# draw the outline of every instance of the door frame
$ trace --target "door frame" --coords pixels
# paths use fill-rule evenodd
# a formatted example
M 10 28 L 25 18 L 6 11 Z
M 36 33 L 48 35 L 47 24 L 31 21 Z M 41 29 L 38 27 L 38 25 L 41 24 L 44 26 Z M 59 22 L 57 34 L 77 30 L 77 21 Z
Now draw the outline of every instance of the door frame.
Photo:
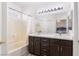
M 74 4 L 73 8 L 74 6 L 73 13 L 73 56 L 78 56 L 79 55 L 78 52 L 78 36 L 79 30 L 78 32 L 79 27 L 78 29 L 78 22 L 79 24 L 78 20 L 79 22 L 78 15 L 78 2 L 74 2 L 73 6 Z
M 2 25 L 1 30 L 2 42 L 4 42 L 1 46 L 1 56 L 6 56 L 7 54 L 7 2 L 2 2 L 2 23 L 1 21 Z

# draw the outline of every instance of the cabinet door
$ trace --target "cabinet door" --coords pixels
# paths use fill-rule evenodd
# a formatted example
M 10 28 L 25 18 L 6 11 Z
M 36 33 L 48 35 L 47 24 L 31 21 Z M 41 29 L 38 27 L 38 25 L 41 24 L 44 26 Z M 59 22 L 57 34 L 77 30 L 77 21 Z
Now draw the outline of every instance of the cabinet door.
M 60 50 L 61 54 L 59 55 L 64 56 L 72 56 L 73 54 L 73 41 L 71 40 L 61 40 L 61 45 Z
M 64 56 L 72 56 L 74 54 L 72 52 L 74 51 L 72 49 L 74 48 L 66 46 L 61 46 L 60 50 L 61 52 L 61 54 L 59 55 Z
M 34 37 L 34 54 L 39 55 L 40 55 L 40 38 L 36 37 Z
M 59 54 L 60 46 L 59 42 L 61 41 L 58 39 L 50 39 L 50 55 L 53 56 L 58 56 Z
M 59 54 L 59 45 L 53 45 L 51 46 L 50 47 L 50 55 L 53 56 L 58 56 Z
M 33 37 L 29 37 L 29 52 L 32 53 L 33 53 L 33 39 L 34 41 Z

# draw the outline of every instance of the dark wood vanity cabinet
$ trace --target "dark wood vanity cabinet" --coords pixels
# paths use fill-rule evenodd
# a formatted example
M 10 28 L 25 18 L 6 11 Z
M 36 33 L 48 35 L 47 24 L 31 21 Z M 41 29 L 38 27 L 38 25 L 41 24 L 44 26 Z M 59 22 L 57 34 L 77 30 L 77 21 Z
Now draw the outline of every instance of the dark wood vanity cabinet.
M 29 36 L 29 52 L 36 55 L 45 56 L 43 55 L 50 56 L 72 56 L 73 54 L 73 41 L 71 40 L 65 40 L 52 38 L 48 38 L 38 37 Z

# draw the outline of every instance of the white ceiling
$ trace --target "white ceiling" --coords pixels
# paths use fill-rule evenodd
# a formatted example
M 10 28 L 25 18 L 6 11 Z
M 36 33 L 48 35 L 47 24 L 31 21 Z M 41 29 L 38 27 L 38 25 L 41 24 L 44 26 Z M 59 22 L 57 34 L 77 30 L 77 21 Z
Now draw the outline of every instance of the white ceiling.
M 65 6 L 66 11 L 64 13 L 66 13 L 71 9 L 71 4 L 73 3 L 67 2 L 12 2 L 22 8 L 23 11 L 28 14 L 32 14 L 31 15 L 36 13 L 36 12 L 40 10 L 48 8 L 46 9 L 51 8 L 58 6 Z M 59 13 L 59 14 L 63 14 L 63 13 Z
M 53 6 L 51 7 L 58 5 L 56 6 L 60 5 L 58 6 L 63 5 L 69 6 L 70 4 L 70 2 L 12 2 L 24 9 L 31 8 L 35 8 L 33 7 L 38 8 L 42 8 L 50 6 Z
M 60 2 L 13 2 L 23 8 L 30 7 L 39 6 L 37 7 L 42 6 L 44 6 L 47 5 L 45 6 L 50 5 L 55 5 L 59 3 Z

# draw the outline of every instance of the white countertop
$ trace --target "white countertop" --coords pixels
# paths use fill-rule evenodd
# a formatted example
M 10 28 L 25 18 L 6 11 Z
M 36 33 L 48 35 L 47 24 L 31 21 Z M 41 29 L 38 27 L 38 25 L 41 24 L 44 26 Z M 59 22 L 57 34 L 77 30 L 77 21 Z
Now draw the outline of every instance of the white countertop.
M 61 39 L 66 40 L 73 40 L 73 36 L 68 34 L 60 34 L 62 35 L 58 34 L 29 34 L 29 36 L 33 36 L 40 37 L 53 38 Z

